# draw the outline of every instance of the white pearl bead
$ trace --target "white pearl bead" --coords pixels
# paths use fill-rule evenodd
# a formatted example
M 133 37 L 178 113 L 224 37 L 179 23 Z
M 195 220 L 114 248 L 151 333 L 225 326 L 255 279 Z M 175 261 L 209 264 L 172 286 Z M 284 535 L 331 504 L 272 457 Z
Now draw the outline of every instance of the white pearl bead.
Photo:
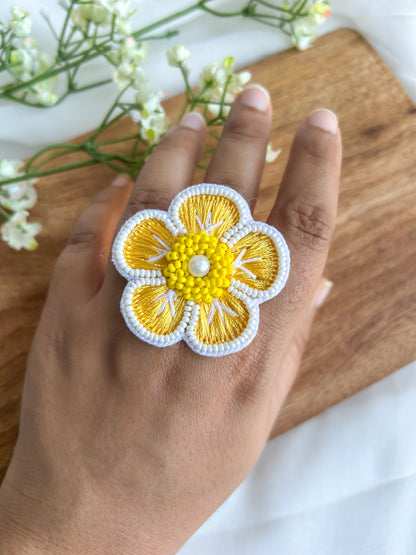
M 195 255 L 189 260 L 188 265 L 188 269 L 190 274 L 195 277 L 204 277 L 209 273 L 210 269 L 210 261 L 206 256 L 202 255 Z

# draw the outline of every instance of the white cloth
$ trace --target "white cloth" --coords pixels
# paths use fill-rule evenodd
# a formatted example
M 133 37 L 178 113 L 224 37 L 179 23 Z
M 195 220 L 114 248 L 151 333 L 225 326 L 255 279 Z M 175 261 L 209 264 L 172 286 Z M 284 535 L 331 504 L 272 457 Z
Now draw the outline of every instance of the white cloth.
M 410 365 L 270 442 L 250 475 L 223 505 L 197 532 L 180 551 L 180 555 L 277 555 L 416 555 L 416 445 L 415 436 L 416 406 L 416 362 Z
M 200 529 L 181 550 L 181 554 L 254 555 L 412 555 L 416 554 L 416 445 L 414 427 L 416 420 L 416 362 L 269 443 L 252 473 L 217 512 Z M 416 0 L 340 0 L 332 0 L 333 16 L 321 29 L 322 33 L 343 26 L 354 27 L 362 33 L 388 64 L 412 98 L 416 101 Z M 0 157 L 25 157 L 48 143 L 70 139 L 95 127 L 115 93 L 113 85 L 104 88 L 73 96 L 48 113 L 5 103 L 0 105 Z M 168 28 L 180 28 L 181 34 L 169 43 L 183 42 L 192 50 L 193 79 L 206 62 L 232 55 L 240 67 L 290 46 L 288 39 L 277 32 L 244 19 L 234 20 L 212 18 L 200 13 L 193 13 L 180 25 L 173 23 Z M 167 67 L 164 58 L 165 43 L 153 43 L 147 69 L 152 83 L 172 95 L 182 90 L 183 84 L 176 69 Z M 137 26 L 143 26 L 189 5 L 192 0 L 143 0 L 135 2 Z M 35 14 L 42 8 L 48 9 L 52 20 L 57 24 L 62 20 L 62 11 L 54 0 L 1 0 L 0 19 L 7 18 L 8 6 L 17 4 Z M 43 49 L 50 49 L 53 44 L 40 15 L 34 15 L 34 34 Z M 241 2 L 221 0 L 212 5 L 229 9 Z M 88 70 L 102 76 L 106 70 L 98 63 Z

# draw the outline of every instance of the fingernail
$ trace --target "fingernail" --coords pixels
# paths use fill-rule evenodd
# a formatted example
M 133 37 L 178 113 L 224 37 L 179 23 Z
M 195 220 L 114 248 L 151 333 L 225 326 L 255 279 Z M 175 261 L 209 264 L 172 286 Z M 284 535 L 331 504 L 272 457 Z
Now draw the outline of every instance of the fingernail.
M 325 278 L 324 278 L 318 287 L 315 298 L 315 301 L 317 308 L 321 307 L 329 294 L 333 286 L 333 282 Z
M 180 126 L 190 128 L 199 131 L 203 129 L 206 125 L 205 120 L 201 114 L 197 112 L 190 112 L 185 114 L 180 123 Z
M 317 127 L 332 134 L 336 134 L 338 126 L 338 122 L 337 117 L 331 110 L 324 108 L 319 108 L 311 113 L 308 119 L 309 126 Z
M 113 181 L 112 185 L 116 187 L 122 187 L 127 186 L 130 180 L 129 176 L 126 174 L 121 174 L 116 177 L 117 178 Z
M 240 102 L 244 105 L 262 112 L 266 112 L 270 104 L 270 96 L 268 92 L 265 88 L 257 84 L 253 84 L 246 87 L 242 92 L 239 97 Z

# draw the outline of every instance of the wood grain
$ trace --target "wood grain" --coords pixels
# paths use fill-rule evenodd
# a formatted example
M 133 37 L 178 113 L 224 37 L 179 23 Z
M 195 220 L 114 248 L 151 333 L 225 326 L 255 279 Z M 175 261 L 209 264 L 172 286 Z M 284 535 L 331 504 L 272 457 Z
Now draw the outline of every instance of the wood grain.
M 284 149 L 281 157 L 272 165 L 267 166 L 262 185 L 262 194 L 256 210 L 256 217 L 265 218 L 277 193 L 293 135 L 298 124 L 314 108 L 325 105 L 339 114 L 344 146 L 344 160 L 338 221 L 325 274 L 336 284 L 316 320 L 298 378 L 280 415 L 275 433 L 280 433 L 337 403 L 416 358 L 416 291 L 411 277 L 416 275 L 416 163 L 416 109 L 388 70 L 365 41 L 352 30 L 339 30 L 318 40 L 314 48 L 302 53 L 292 50 L 268 58 L 250 67 L 256 81 L 270 89 L 274 110 L 273 145 Z M 105 167 L 93 167 L 44 179 L 39 184 L 39 201 L 33 212 L 33 219 L 44 223 L 39 249 L 33 253 L 12 251 L 0 244 L 0 477 L 4 474 L 17 436 L 19 407 L 26 358 L 41 311 L 54 262 L 62 248 L 75 221 L 97 191 L 108 183 L 114 174 Z M 170 114 L 177 113 L 181 99 L 175 98 L 166 102 Z M 120 124 L 127 129 L 132 123 L 124 121 Z M 196 183 L 203 177 L 200 172 L 195 178 Z

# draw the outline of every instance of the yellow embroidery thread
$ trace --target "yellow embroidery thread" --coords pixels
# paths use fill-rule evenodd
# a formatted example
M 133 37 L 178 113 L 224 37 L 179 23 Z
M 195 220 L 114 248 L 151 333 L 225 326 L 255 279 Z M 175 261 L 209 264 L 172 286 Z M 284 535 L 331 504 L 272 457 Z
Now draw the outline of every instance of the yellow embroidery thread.
M 197 195 L 185 200 L 181 206 L 179 212 L 179 218 L 187 231 L 196 233 L 201 230 L 200 222 L 206 231 L 218 238 L 222 236 L 225 230 L 230 229 L 239 222 L 240 218 L 239 212 L 235 203 L 229 199 L 219 195 Z M 212 221 L 215 226 L 210 231 L 207 225 L 207 219 Z M 215 225 L 220 222 L 220 225 Z
M 241 239 L 230 249 L 236 260 L 241 252 L 245 250 L 241 260 L 243 268 L 235 267 L 233 277 L 238 280 L 257 290 L 267 290 L 275 280 L 279 270 L 279 258 L 276 251 L 276 247 L 272 239 L 263 233 L 257 232 L 251 232 Z M 267 264 L 263 263 L 267 260 Z M 246 259 L 248 262 L 244 263 Z

